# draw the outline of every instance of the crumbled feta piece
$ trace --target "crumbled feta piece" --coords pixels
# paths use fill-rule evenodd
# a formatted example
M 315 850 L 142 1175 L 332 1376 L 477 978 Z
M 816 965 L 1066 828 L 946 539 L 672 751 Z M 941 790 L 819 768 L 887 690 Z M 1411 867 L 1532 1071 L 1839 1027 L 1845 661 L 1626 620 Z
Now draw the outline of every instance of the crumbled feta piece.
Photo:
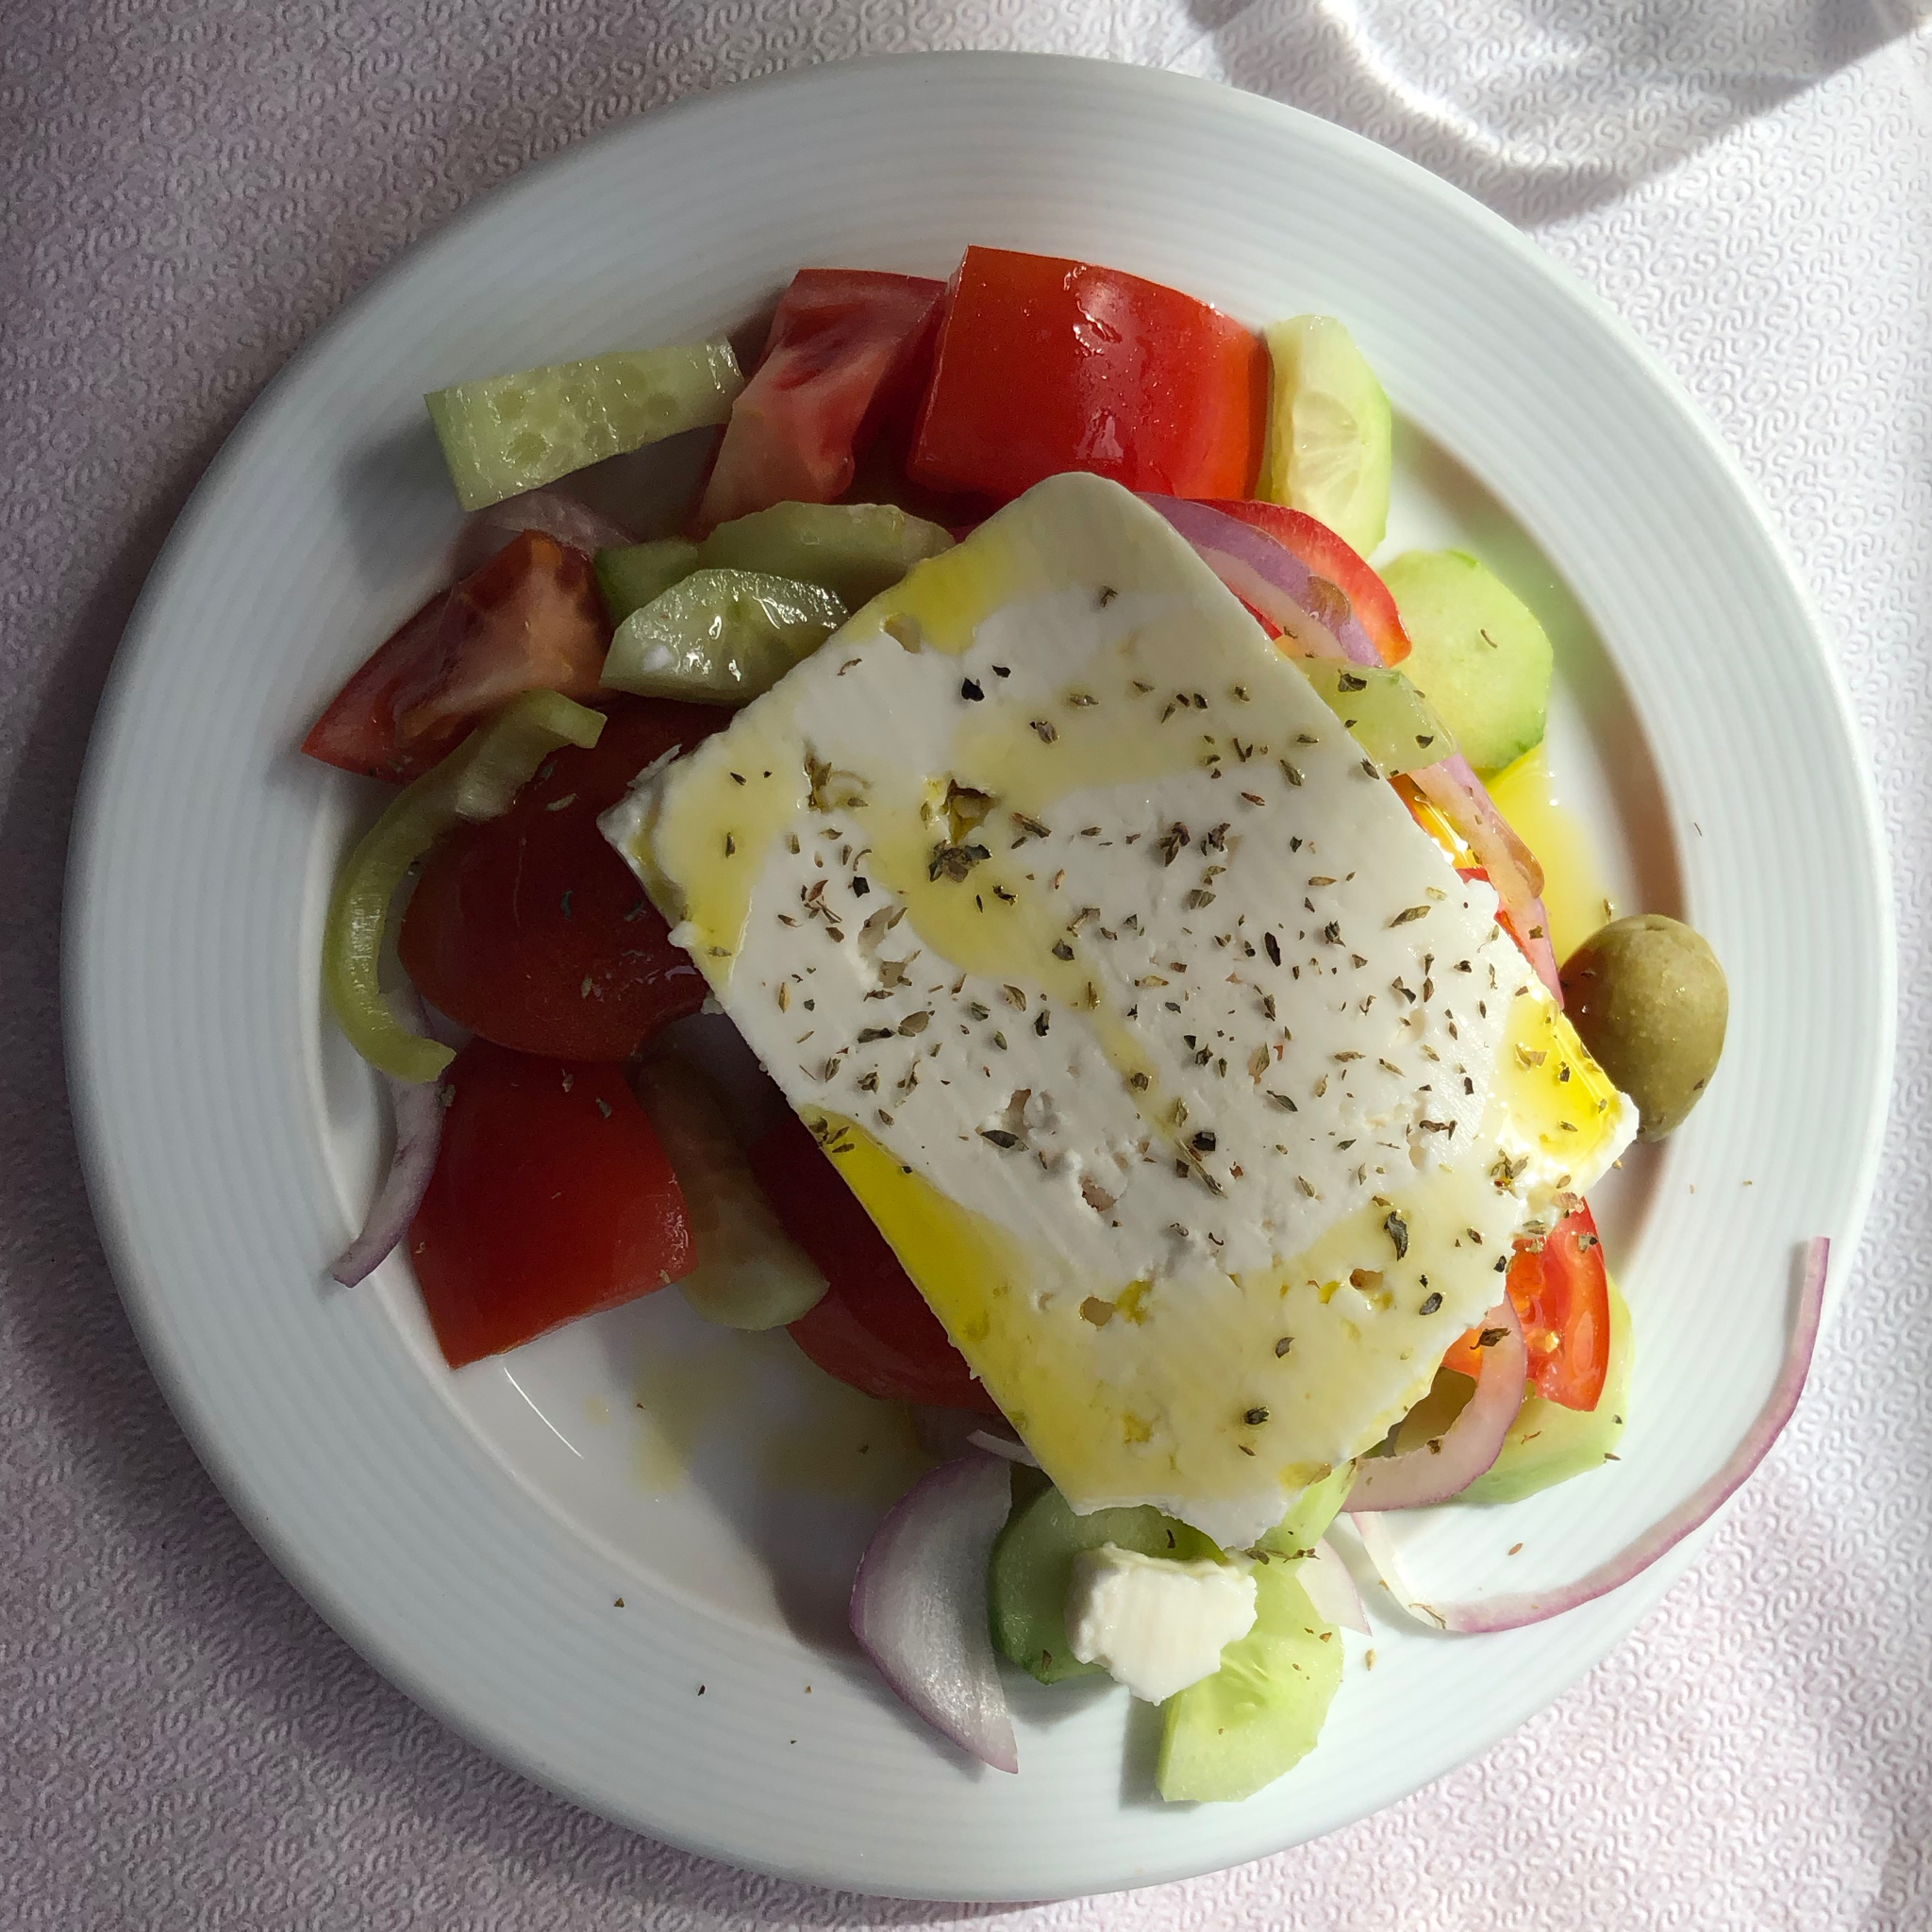
M 1207 1559 L 1185 1562 L 1145 1556 L 1109 1543 L 1075 1557 L 1065 1619 L 1073 1653 L 1079 1661 L 1098 1663 L 1135 1696 L 1158 1704 L 1218 1670 L 1224 1646 L 1248 1634 L 1257 1615 L 1257 1590 L 1253 1575 L 1234 1565 Z

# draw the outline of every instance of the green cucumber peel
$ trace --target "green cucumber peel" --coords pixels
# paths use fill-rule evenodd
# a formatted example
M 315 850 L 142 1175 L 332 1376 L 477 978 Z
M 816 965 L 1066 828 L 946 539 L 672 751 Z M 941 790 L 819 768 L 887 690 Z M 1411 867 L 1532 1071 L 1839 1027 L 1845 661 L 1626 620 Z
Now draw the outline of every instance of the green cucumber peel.
M 474 510 L 555 481 L 569 473 L 683 431 L 724 424 L 745 382 L 730 345 L 722 339 L 696 344 L 609 354 L 456 385 L 430 393 L 424 398 L 463 509 Z
M 615 634 L 601 675 L 604 687 L 696 702 L 742 705 L 765 691 L 843 624 L 848 613 L 841 600 L 820 586 L 748 572 L 699 569 L 625 619 Z
M 1018 1503 L 994 1544 L 989 1567 L 989 1611 L 994 1648 L 1045 1684 L 1097 1673 L 1101 1667 L 1074 1658 L 1066 1632 L 1065 1608 L 1075 1556 L 1109 1543 L 1145 1555 L 1185 1561 L 1221 1557 L 1220 1549 L 1201 1533 L 1148 1506 L 1098 1510 L 1077 1515 L 1057 1489 L 1045 1487 Z

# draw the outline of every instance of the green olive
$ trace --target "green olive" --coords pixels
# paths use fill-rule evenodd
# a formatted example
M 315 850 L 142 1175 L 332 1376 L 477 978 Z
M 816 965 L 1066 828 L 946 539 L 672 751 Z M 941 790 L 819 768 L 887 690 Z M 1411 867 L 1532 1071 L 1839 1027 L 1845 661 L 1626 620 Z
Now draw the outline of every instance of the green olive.
M 1679 1125 L 1708 1084 L 1722 1055 L 1728 1014 L 1728 993 L 1724 971 L 1707 941 L 1690 927 L 1661 914 L 1643 914 L 1616 920 L 1601 928 L 1571 955 L 1560 974 L 1569 1016 L 1587 1048 L 1618 1087 L 1639 1106 L 1641 1140 L 1659 1141 Z

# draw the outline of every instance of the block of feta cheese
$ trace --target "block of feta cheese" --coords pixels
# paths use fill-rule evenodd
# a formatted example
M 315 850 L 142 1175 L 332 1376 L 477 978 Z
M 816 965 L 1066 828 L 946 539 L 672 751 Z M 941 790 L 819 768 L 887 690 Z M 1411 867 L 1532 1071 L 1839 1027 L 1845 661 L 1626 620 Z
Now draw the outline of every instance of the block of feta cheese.
M 1585 1189 L 1630 1140 L 1636 1114 L 1588 1055 L 1497 919 L 1491 888 L 1464 878 L 1287 656 L 1160 517 L 1111 481 L 1074 474 L 1048 479 L 881 596 L 717 736 L 643 775 L 604 822 L 744 1036 L 865 1205 L 966 1357 L 1075 1510 L 1150 1502 L 1233 1548 L 1273 1526 L 1307 1485 L 1374 1444 L 1426 1391 L 1446 1346 L 1501 1299 L 1511 1239 L 1566 1191 Z

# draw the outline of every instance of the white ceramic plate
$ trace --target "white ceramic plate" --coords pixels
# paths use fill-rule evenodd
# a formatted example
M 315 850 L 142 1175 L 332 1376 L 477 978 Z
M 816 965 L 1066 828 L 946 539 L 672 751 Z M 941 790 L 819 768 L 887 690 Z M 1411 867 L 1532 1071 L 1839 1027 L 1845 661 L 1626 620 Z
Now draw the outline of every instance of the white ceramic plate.
M 93 1199 L 148 1355 L 206 1461 L 278 1564 L 379 1669 L 469 1736 L 563 1793 L 668 1840 L 765 1870 L 880 1892 L 1038 1899 L 1172 1878 L 1262 1855 L 1365 1815 L 1484 1748 L 1588 1668 L 1655 1602 L 1684 1557 L 1587 1611 L 1502 1639 L 1435 1638 L 1378 1613 L 1374 1673 L 1355 1655 L 1317 1754 L 1274 1789 L 1241 1807 L 1164 1807 L 1150 1795 L 1151 1717 L 1110 1690 L 1015 1686 L 1025 1771 L 1017 1781 L 968 1765 L 902 1713 L 842 1638 L 842 1594 L 869 1524 L 908 1467 L 900 1423 L 827 1389 L 780 1338 L 750 1342 L 701 1329 L 667 1294 L 454 1377 L 441 1368 L 400 1261 L 358 1293 L 330 1291 L 321 1272 L 363 1212 L 383 1141 L 370 1083 L 321 1015 L 316 955 L 329 875 L 372 795 L 291 749 L 344 674 L 438 580 L 458 519 L 418 398 L 446 381 L 741 324 L 807 262 L 945 273 L 969 240 L 1081 256 L 1179 285 L 1255 322 L 1312 308 L 1347 319 L 1405 419 L 1395 540 L 1461 536 L 1512 574 L 1557 631 L 1562 662 L 1552 753 L 1566 791 L 1595 818 L 1618 899 L 1690 916 L 1730 965 L 1735 1008 L 1725 1068 L 1690 1126 L 1603 1205 L 1641 1341 L 1625 1460 L 1507 1518 L 1460 1515 L 1422 1532 L 1417 1563 L 1472 1585 L 1562 1575 L 1609 1552 L 1712 1470 L 1759 1405 L 1780 1349 L 1800 1239 L 1827 1232 L 1848 1260 L 1874 1171 L 1890 1046 L 1891 942 L 1874 809 L 1847 708 L 1804 599 L 1747 484 L 1677 389 L 1620 325 L 1502 222 L 1411 165 L 1317 120 L 1214 86 L 1124 68 L 1041 58 L 942 57 L 817 70 L 650 115 L 525 175 L 413 252 L 314 341 L 249 413 L 182 518 L 129 630 L 93 746 L 68 903 L 70 1048 Z

